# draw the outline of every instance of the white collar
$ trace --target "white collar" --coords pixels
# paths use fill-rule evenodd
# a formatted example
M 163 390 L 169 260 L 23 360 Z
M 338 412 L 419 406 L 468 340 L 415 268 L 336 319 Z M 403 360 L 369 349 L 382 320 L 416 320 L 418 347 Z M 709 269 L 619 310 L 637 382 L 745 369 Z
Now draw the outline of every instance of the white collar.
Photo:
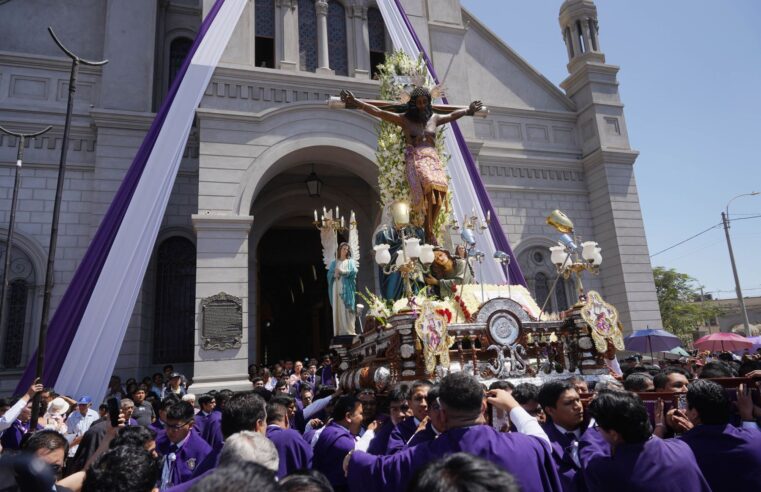
M 553 424 L 555 427 L 561 434 L 565 435 L 568 433 L 573 433 L 577 440 L 580 439 L 581 433 L 580 427 L 574 430 L 568 430 L 561 426 L 553 422 Z

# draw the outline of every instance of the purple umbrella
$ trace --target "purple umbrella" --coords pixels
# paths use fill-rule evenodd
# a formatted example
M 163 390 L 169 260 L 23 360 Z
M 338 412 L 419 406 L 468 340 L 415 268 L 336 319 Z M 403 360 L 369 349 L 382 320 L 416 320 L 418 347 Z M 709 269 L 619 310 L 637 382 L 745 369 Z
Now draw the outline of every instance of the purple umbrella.
M 668 351 L 676 347 L 681 345 L 680 339 L 674 335 L 662 329 L 646 329 L 633 332 L 624 339 L 626 349 L 637 352 L 650 352 L 652 361 L 653 352 Z

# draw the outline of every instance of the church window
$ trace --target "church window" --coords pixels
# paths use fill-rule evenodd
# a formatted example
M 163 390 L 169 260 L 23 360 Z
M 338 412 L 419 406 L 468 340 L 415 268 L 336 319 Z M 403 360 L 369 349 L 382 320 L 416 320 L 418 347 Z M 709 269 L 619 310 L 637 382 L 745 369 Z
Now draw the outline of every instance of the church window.
M 380 12 L 377 8 L 369 8 L 367 16 L 368 20 L 369 42 L 371 78 L 375 78 L 378 73 L 377 66 L 385 62 L 385 53 L 386 49 L 385 45 L 386 39 L 386 35 L 382 16 Z
M 299 43 L 300 66 L 301 70 L 315 72 L 317 67 L 317 33 L 316 10 L 314 0 L 298 0 L 298 7 Z
M 547 299 L 549 292 L 550 287 L 547 275 L 542 272 L 538 272 L 534 277 L 534 293 L 536 301 L 540 307 L 544 305 Z
M 597 25 L 594 19 L 587 19 L 591 43 L 593 51 L 600 51 L 597 43 Z
M 186 57 L 190 51 L 192 44 L 192 40 L 184 37 L 180 37 L 173 40 L 170 45 L 169 68 L 168 87 L 171 87 L 172 83 L 180 70 Z
M 559 312 L 565 310 L 570 306 L 569 295 L 574 292 L 572 282 L 563 278 L 559 279 L 554 292 L 550 296 L 550 291 L 557 275 L 555 266 L 551 263 L 551 259 L 546 247 L 537 246 L 529 248 L 518 254 L 518 262 L 527 281 L 529 290 L 533 296 L 540 308 L 547 302 L 544 312 Z
M 191 241 L 182 237 L 176 236 L 167 239 L 160 244 L 158 249 L 156 275 L 156 292 L 155 296 L 153 363 L 171 363 L 192 362 L 195 333 L 195 294 L 196 272 L 196 249 Z
M 31 315 L 34 302 L 35 270 L 30 260 L 24 252 L 14 246 L 7 279 L 8 283 L 4 305 L 4 324 L 0 330 L 1 363 L 3 367 L 9 369 L 18 367 L 26 363 L 24 341 L 33 330 Z M 6 248 L 3 244 L 0 253 L 0 278 L 4 265 Z
M 580 21 L 576 21 L 576 35 L 578 40 L 578 44 L 581 54 L 585 53 L 589 50 L 587 45 L 586 47 L 586 42 Z
M 338 75 L 348 75 L 347 39 L 346 20 L 346 12 L 344 6 L 336 0 L 330 0 L 328 4 L 327 24 L 328 38 L 328 57 L 331 69 Z
M 255 0 L 255 44 L 254 48 L 255 56 L 255 65 L 258 67 L 275 68 L 275 9 L 274 0 Z

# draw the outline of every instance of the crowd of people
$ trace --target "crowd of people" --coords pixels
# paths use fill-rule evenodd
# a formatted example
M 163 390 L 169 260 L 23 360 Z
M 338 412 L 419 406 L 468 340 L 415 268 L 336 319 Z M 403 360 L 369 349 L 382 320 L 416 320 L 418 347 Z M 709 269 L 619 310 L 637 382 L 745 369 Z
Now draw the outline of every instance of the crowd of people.
M 693 367 L 664 367 L 624 360 L 620 377 L 602 377 L 593 383 L 579 376 L 549 381 L 540 386 L 525 382 L 495 381 L 487 388 L 469 373 L 453 373 L 436 382 L 423 380 L 398 384 L 380 395 L 369 387 L 349 394 L 339 389 L 329 354 L 321 360 L 281 361 L 269 367 L 250 366 L 251 390 L 238 392 L 223 389 L 193 396 L 191 382 L 171 367 L 140 382 L 112 377 L 105 401 L 96 409 L 90 396 L 70 397 L 37 383 L 16 401 L 0 401 L 0 445 L 0 490 L 167 491 L 255 490 L 260 491 L 611 491 L 718 491 L 761 490 L 761 403 L 758 384 L 740 384 L 736 390 L 725 388 L 710 379 L 740 375 L 761 379 L 761 360 L 748 354 L 740 363 L 720 356 Z M 31 422 L 31 400 L 38 394 L 44 412 L 37 422 Z

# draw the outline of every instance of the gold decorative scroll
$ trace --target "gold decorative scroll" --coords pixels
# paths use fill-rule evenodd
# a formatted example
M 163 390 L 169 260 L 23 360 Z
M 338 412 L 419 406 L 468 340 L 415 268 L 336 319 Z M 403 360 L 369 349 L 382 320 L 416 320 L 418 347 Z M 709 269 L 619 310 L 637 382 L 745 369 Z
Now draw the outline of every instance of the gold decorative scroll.
M 597 352 L 601 354 L 607 352 L 609 340 L 617 350 L 624 350 L 624 343 L 619 321 L 619 315 L 616 308 L 612 305 L 603 300 L 600 294 L 594 290 L 587 293 L 587 300 L 581 311 L 581 315 L 584 320 L 590 327 L 592 336 Z
M 436 312 L 434 305 L 429 301 L 425 301 L 423 305 L 417 320 L 415 322 L 415 331 L 422 346 L 425 365 L 425 369 L 428 374 L 433 374 L 435 370 L 437 359 L 443 367 L 448 368 L 450 363 L 449 354 L 449 348 L 454 342 L 454 338 L 448 335 L 446 316 Z

